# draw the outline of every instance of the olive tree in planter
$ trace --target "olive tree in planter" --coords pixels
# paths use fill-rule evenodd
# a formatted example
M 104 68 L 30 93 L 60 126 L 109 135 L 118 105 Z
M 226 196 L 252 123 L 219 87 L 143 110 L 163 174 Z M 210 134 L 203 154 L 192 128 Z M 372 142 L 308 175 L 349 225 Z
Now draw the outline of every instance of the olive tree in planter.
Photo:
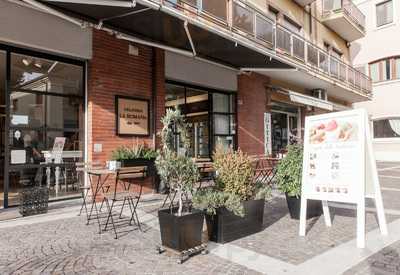
M 194 184 L 198 181 L 200 177 L 198 169 L 194 161 L 190 158 L 186 156 L 177 154 L 173 149 L 174 131 L 179 133 L 181 142 L 183 143 L 185 148 L 188 148 L 187 127 L 183 116 L 178 109 L 174 110 L 167 110 L 166 116 L 162 118 L 163 127 L 161 134 L 161 139 L 163 147 L 156 160 L 156 167 L 161 180 L 168 186 L 171 192 L 176 192 L 178 200 L 178 207 L 170 207 L 166 209 L 159 210 L 158 214 L 159 219 L 162 243 L 163 246 L 181 252 L 201 245 L 201 238 L 204 218 L 204 214 L 200 211 L 192 211 L 191 207 L 184 208 L 184 203 L 183 198 L 188 197 L 187 194 L 192 191 Z
M 215 242 L 224 243 L 258 232 L 262 230 L 265 199 L 270 192 L 270 188 L 262 184 L 253 181 L 254 170 L 253 169 L 252 160 L 245 154 L 241 150 L 235 151 L 231 149 L 224 150 L 222 146 L 217 146 L 216 150 L 213 157 L 216 173 L 215 186 L 198 192 L 194 195 L 193 202 L 194 207 L 206 211 L 206 217 L 209 239 Z
M 285 194 L 290 215 L 292 219 L 299 219 L 300 213 L 301 191 L 302 172 L 303 156 L 303 147 L 297 144 L 287 145 L 287 155 L 279 163 L 277 167 L 277 172 L 275 177 L 279 190 Z M 309 200 L 307 204 L 307 218 L 310 218 L 322 215 L 322 209 L 321 202 L 317 201 Z

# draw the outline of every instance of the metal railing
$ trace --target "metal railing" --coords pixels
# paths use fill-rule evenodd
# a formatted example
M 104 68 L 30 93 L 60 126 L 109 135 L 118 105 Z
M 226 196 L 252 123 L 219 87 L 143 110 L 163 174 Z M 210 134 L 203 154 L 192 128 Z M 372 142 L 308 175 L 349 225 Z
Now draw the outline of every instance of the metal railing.
M 209 24 L 213 23 L 225 29 L 225 30 L 241 36 L 260 46 L 272 51 L 277 55 L 303 66 L 307 66 L 307 69 L 339 82 L 347 87 L 367 96 L 371 94 L 372 87 L 372 83 L 369 77 L 353 68 L 352 66 L 338 59 L 309 41 L 305 40 L 305 38 L 268 18 L 263 12 L 249 5 L 241 0 L 151 0 L 167 6 L 192 17 L 199 17 L 204 20 Z M 348 1 L 343 0 L 343 3 Z
M 366 17 L 352 1 L 353 0 L 324 0 L 323 3 L 323 12 L 324 16 L 326 16 L 334 12 L 341 11 L 342 11 L 360 28 L 365 32 Z

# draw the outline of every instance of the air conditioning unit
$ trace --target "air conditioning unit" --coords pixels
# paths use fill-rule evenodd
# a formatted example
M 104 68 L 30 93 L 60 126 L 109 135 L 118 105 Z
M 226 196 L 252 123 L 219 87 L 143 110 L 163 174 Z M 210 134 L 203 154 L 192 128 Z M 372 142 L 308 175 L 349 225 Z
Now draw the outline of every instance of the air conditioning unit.
M 313 97 L 323 100 L 327 101 L 328 100 L 327 91 L 324 89 L 315 89 L 311 91 Z

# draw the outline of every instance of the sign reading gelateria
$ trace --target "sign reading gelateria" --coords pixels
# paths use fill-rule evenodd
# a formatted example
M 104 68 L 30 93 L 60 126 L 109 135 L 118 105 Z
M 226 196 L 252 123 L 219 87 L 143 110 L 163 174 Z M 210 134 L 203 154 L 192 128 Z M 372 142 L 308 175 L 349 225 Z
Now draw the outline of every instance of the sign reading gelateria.
M 144 136 L 148 136 L 150 134 L 149 129 L 150 127 L 149 100 L 143 99 L 134 98 L 122 96 L 116 96 L 117 135 Z

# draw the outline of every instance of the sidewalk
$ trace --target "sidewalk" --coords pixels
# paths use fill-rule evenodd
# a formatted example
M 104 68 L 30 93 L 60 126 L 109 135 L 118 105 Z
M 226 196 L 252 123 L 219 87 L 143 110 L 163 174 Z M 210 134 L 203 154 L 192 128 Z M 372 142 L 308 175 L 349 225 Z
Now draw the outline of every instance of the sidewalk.
M 161 197 L 149 201 L 140 207 L 139 216 L 146 232 L 142 233 L 137 230 L 130 231 L 115 241 L 111 232 L 97 233 L 98 227 L 94 220 L 86 227 L 84 217 L 77 217 L 79 205 L 51 210 L 49 214 L 0 222 L 0 274 L 186 274 L 272 274 L 400 274 L 400 206 L 397 199 L 400 191 L 400 167 L 396 166 L 380 165 L 381 182 L 389 229 L 389 237 L 382 237 L 377 227 L 373 205 L 369 205 L 367 216 L 367 248 L 362 250 L 356 248 L 355 239 L 356 225 L 354 208 L 350 205 L 331 208 L 333 219 L 332 228 L 326 228 L 322 217 L 308 221 L 307 237 L 303 238 L 298 236 L 298 222 L 289 218 L 284 198 L 278 195 L 266 203 L 263 232 L 223 245 L 209 243 L 210 254 L 192 257 L 182 265 L 176 264 L 176 259 L 173 255 L 157 254 L 155 248 L 160 242 L 157 214 L 157 210 L 162 202 Z M 389 173 L 391 178 L 384 177 Z

